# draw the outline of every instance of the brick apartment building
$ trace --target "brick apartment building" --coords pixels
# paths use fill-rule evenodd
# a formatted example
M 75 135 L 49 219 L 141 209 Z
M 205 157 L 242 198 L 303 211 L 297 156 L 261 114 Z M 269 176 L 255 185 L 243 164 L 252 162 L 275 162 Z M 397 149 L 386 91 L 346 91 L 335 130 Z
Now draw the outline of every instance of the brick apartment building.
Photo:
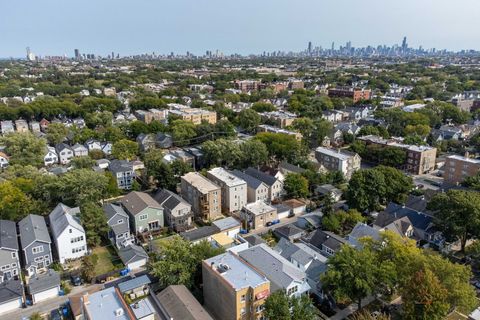
M 463 182 L 466 177 L 476 175 L 480 170 L 480 159 L 475 159 L 469 158 L 467 153 L 467 156 L 452 155 L 447 157 L 445 162 L 444 173 L 444 179 L 445 183 L 454 185 Z
M 333 88 L 328 90 L 328 96 L 331 97 L 345 97 L 353 99 L 353 103 L 356 103 L 362 100 L 370 100 L 371 98 L 371 90 L 367 89 L 360 88 L 340 87 L 336 87 L 338 88 Z

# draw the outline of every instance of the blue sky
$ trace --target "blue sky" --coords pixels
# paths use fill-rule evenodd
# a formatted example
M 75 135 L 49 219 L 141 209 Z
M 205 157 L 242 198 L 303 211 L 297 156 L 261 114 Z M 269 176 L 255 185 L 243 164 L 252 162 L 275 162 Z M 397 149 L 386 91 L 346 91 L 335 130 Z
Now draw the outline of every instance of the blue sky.
M 148 52 L 165 53 L 171 52 L 182 53 L 189 51 L 198 54 L 218 49 L 227 53 L 239 52 L 244 54 L 275 50 L 296 51 L 306 48 L 308 40 L 328 48 L 334 40 L 337 46 L 351 40 L 354 46 L 400 43 L 404 35 L 408 37 L 409 45 L 417 47 L 421 44 L 427 48 L 431 47 L 453 49 L 480 49 L 480 0 L 252 0 L 76 0 L 0 0 L 0 57 L 17 57 L 25 55 L 25 49 L 28 45 L 37 55 L 72 55 L 76 47 L 83 53 L 93 53 L 105 55 L 112 51 L 124 55 Z

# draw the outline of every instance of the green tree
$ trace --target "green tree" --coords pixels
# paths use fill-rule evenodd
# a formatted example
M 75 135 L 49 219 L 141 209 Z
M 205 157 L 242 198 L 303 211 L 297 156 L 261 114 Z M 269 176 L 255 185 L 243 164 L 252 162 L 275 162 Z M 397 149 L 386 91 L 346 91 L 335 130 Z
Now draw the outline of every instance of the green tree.
M 69 205 L 80 205 L 87 202 L 97 202 L 109 195 L 107 193 L 108 179 L 105 175 L 86 169 L 75 169 L 61 176 L 53 185 L 55 200 L 64 202 Z
M 81 269 L 82 276 L 86 281 L 91 282 L 96 275 L 95 272 L 95 268 L 98 262 L 98 258 L 99 257 L 94 254 L 93 255 L 89 255 L 82 258 Z
M 271 294 L 266 300 L 264 306 L 265 307 L 264 311 L 264 315 L 267 319 L 284 320 L 291 320 L 289 297 L 282 291 L 276 291 Z
M 246 109 L 241 111 L 238 115 L 238 125 L 246 131 L 250 133 L 254 132 L 258 126 L 261 122 L 261 118 L 259 114 L 255 111 L 251 109 Z
M 270 158 L 274 159 L 278 162 L 285 160 L 293 163 L 297 163 L 302 160 L 305 156 L 305 151 L 302 147 L 300 143 L 294 136 L 278 133 L 263 132 L 259 133 L 255 136 L 255 140 L 262 142 L 267 148 Z
M 449 305 L 447 302 L 447 292 L 433 272 L 428 269 L 416 271 L 407 282 L 409 288 L 402 293 L 402 297 L 404 312 L 404 318 L 413 320 L 420 319 L 428 320 L 445 319 L 449 311 Z
M 368 210 L 372 211 L 378 209 L 383 200 L 386 190 L 385 178 L 382 173 L 369 168 L 368 170 L 360 170 L 354 173 L 349 183 L 347 191 L 345 195 L 348 203 L 352 207 L 362 211 Z
M 10 157 L 10 164 L 12 165 L 17 164 L 26 166 L 29 165 L 39 167 L 43 166 L 43 161 L 44 155 L 47 149 L 45 140 L 37 137 L 31 133 L 11 133 L 3 137 L 0 137 L 0 145 L 5 146 L 5 151 Z
M 306 295 L 302 295 L 299 297 L 290 297 L 290 304 L 292 309 L 291 320 L 314 320 L 318 318 L 317 314 L 318 314 L 317 310 L 313 304 L 311 299 Z
M 85 230 L 87 243 L 89 247 L 95 247 L 100 245 L 102 237 L 105 237 L 109 229 L 106 218 L 103 211 L 101 207 L 95 203 L 88 202 L 83 204 L 80 208 L 81 213 L 80 218 L 82 225 Z
M 466 177 L 463 182 L 462 185 L 466 187 L 476 191 L 480 191 L 480 172 L 475 175 Z
M 43 320 L 43 318 L 39 312 L 34 312 L 29 318 L 29 320 Z
M 254 167 L 258 166 L 267 162 L 268 158 L 268 150 L 265 144 L 260 141 L 254 140 L 248 140 L 240 144 L 240 150 L 242 154 L 241 167 L 245 168 L 250 167 Z
M 190 140 L 197 135 L 195 126 L 192 122 L 188 121 L 180 120 L 174 120 L 171 124 L 170 128 L 175 145 L 182 146 L 190 144 Z
M 139 150 L 139 146 L 136 142 L 125 139 L 123 139 L 114 143 L 112 147 L 112 156 L 117 159 L 124 160 L 131 160 L 135 158 L 138 154 Z
M 435 195 L 428 204 L 428 208 L 435 211 L 434 220 L 435 225 L 442 231 L 444 236 L 450 241 L 460 241 L 462 253 L 464 252 L 467 240 L 476 238 L 480 236 L 480 194 L 474 191 L 450 190 L 448 192 Z
M 46 138 L 48 142 L 52 145 L 55 145 L 62 142 L 66 139 L 68 132 L 68 130 L 63 123 L 50 123 L 46 131 Z
M 1 219 L 8 220 L 14 220 L 16 221 L 21 219 L 28 215 L 31 211 L 35 209 L 34 203 L 30 197 L 23 192 L 10 181 L 5 181 L 0 183 L 0 215 Z
M 252 107 L 250 108 L 254 110 L 254 111 L 262 113 L 263 112 L 268 112 L 275 111 L 276 109 L 274 105 L 270 103 L 264 102 L 255 102 L 257 103 L 253 103 Z
M 294 198 L 305 198 L 309 196 L 308 180 L 300 174 L 290 173 L 286 175 L 284 183 L 284 188 L 287 194 L 287 197 Z
M 76 169 L 88 169 L 92 168 L 95 164 L 95 161 L 91 158 L 88 156 L 83 156 L 81 157 L 74 157 L 71 161 L 72 166 Z

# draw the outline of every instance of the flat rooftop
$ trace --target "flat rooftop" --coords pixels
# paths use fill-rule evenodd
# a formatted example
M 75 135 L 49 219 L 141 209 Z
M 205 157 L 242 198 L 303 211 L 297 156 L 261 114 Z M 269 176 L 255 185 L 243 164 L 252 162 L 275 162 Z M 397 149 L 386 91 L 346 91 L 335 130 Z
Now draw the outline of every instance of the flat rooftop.
M 331 149 L 322 147 L 318 147 L 316 150 L 316 152 L 340 159 L 343 160 L 347 160 L 351 158 L 353 154 L 352 153 L 348 153 L 340 149 Z
M 264 201 L 260 200 L 255 202 L 246 204 L 244 207 L 247 210 L 255 215 L 259 215 L 264 213 L 267 212 L 276 211 L 276 208 L 265 203 Z
M 480 159 L 475 159 L 462 156 L 458 155 L 450 155 L 452 156 L 447 156 L 447 159 L 453 159 L 465 162 L 467 162 L 475 164 L 480 164 Z
M 89 295 L 83 297 L 85 308 L 88 314 L 88 318 L 94 320 L 112 319 L 119 320 L 130 320 L 128 313 L 121 300 L 114 287 L 111 287 Z
M 182 179 L 183 179 L 197 189 L 204 194 L 208 193 L 215 190 L 218 190 L 220 187 L 215 184 L 211 181 L 199 173 L 197 172 L 190 172 L 183 176 Z
M 233 187 L 241 185 L 246 184 L 246 181 L 236 176 L 225 169 L 221 167 L 217 167 L 212 169 L 207 172 L 211 174 L 211 175 L 215 177 L 230 187 Z
M 225 253 L 205 260 L 205 263 L 227 281 L 236 291 L 245 288 L 250 287 L 254 288 L 269 282 L 268 281 L 265 276 L 255 270 L 237 256 L 229 251 Z

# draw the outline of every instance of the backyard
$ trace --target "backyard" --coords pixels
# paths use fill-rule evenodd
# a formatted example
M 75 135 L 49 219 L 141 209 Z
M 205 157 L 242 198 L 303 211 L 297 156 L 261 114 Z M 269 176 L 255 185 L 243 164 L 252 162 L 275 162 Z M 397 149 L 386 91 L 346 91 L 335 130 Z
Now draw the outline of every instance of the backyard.
M 98 247 L 93 249 L 93 254 L 97 256 L 98 260 L 95 266 L 95 275 L 101 275 L 109 272 L 115 270 L 122 269 L 123 265 L 120 259 L 117 255 L 113 247 L 109 245 L 110 246 Z

